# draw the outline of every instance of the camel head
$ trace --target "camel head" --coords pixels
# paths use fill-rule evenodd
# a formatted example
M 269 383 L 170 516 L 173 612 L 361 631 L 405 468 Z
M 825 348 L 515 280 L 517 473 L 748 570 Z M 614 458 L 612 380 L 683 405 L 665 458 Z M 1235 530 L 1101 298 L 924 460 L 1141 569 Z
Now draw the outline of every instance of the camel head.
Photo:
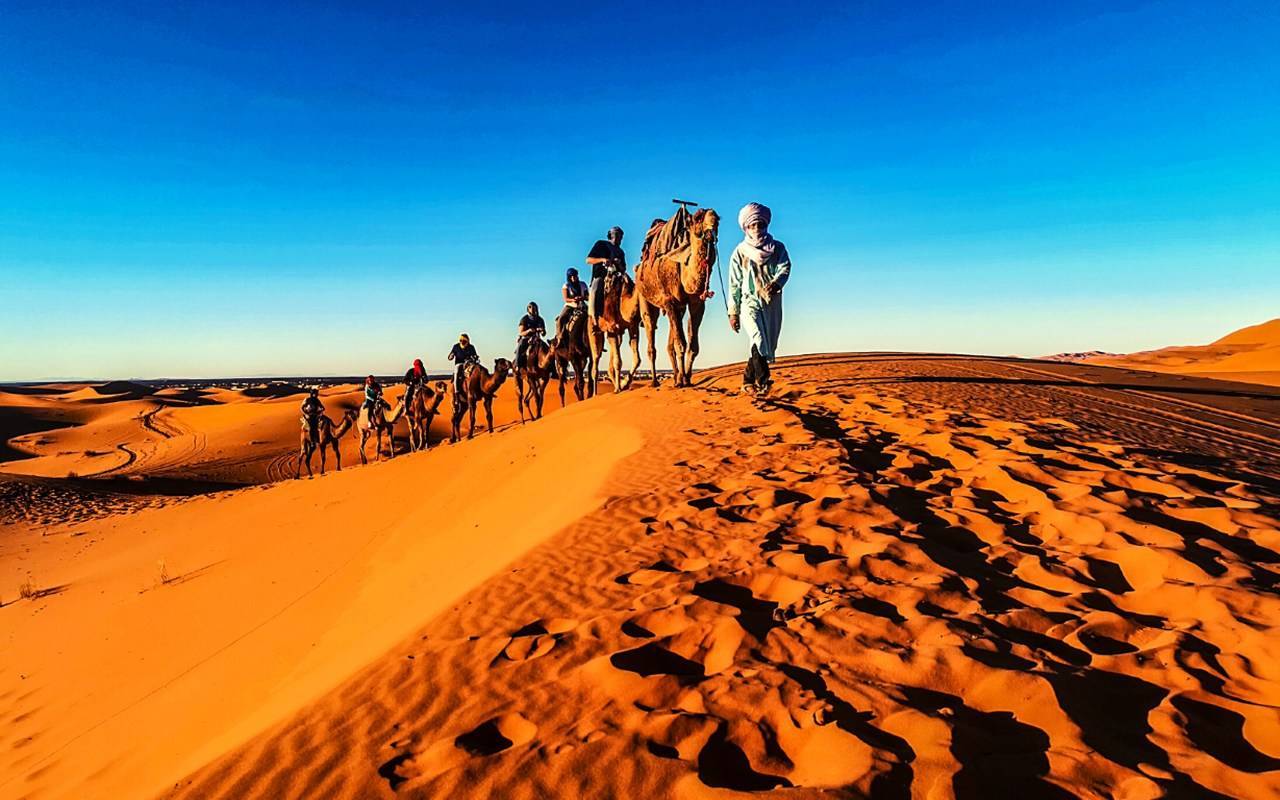
M 681 270 L 680 280 L 684 291 L 690 295 L 702 295 L 709 291 L 712 269 L 718 258 L 718 230 L 720 218 L 714 209 L 700 209 L 694 214 L 690 228 L 691 244 L 688 259 Z
M 497 358 L 494 363 L 494 375 L 504 377 L 509 373 L 512 368 L 512 363 L 508 360 L 504 358 Z
M 437 395 L 442 396 L 446 394 L 449 385 L 447 381 L 440 380 L 435 382 L 434 387 Z

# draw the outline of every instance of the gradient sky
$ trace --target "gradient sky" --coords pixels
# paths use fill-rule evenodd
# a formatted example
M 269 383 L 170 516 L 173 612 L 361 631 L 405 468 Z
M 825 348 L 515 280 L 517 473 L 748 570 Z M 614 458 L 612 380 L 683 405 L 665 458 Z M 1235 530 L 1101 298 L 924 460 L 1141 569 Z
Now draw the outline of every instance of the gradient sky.
M 459 330 L 468 330 L 485 359 L 508 354 L 527 299 L 554 315 L 563 274 L 611 224 L 624 226 L 628 257 L 637 258 L 645 226 L 681 196 L 719 209 L 724 254 L 739 240 L 736 209 L 754 199 L 774 208 L 773 231 L 794 257 L 781 352 L 890 349 L 1034 355 L 1078 349 L 1130 350 L 1207 341 L 1280 312 L 1280 5 L 1265 2 L 841 3 L 632 4 L 352 3 L 346 8 L 276 4 L 7 3 L 0 28 L 0 379 L 394 373 L 419 354 L 436 370 Z M 718 296 L 704 326 L 703 364 L 741 359 L 745 340 L 729 333 Z

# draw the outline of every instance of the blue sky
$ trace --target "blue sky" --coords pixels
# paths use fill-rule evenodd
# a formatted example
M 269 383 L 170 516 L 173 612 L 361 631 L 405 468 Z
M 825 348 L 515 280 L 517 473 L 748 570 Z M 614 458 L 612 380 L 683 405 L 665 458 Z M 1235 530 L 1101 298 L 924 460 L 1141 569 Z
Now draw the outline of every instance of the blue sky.
M 485 359 L 508 353 L 527 299 L 554 315 L 562 276 L 613 223 L 629 231 L 623 248 L 634 258 L 648 220 L 671 212 L 670 197 L 689 197 L 722 211 L 722 251 L 737 242 L 736 209 L 754 199 L 774 208 L 774 232 L 794 257 L 781 352 L 886 349 L 1035 354 L 1078 349 L 1128 350 L 1208 341 L 1236 328 L 1280 315 L 1280 15 L 1275 2 L 707 4 L 406 4 L 290 5 L 66 4 L 6 2 L 0 31 L 0 379 L 394 372 L 420 354 L 437 370 L 457 332 L 468 329 Z M 704 326 L 704 364 L 741 359 L 744 340 L 729 333 L 718 296 Z

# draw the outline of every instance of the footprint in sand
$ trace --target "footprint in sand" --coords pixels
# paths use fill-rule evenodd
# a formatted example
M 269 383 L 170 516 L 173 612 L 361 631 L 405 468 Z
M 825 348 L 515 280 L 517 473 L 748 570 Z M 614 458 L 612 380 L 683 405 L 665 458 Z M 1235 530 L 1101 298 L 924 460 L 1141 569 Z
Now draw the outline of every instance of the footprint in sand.
M 544 620 L 536 620 L 512 633 L 511 640 L 497 658 L 518 662 L 531 660 L 545 655 L 553 650 L 557 644 L 564 636 L 577 628 L 580 624 L 577 620 L 566 618 L 551 618 Z

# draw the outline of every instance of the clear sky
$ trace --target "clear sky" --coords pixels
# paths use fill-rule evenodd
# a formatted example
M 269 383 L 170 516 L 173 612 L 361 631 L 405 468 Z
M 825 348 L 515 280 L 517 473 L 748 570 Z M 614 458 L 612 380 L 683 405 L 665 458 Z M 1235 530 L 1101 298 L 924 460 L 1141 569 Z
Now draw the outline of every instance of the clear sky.
M 459 330 L 468 330 L 485 359 L 509 353 L 525 302 L 534 298 L 553 317 L 563 275 L 613 223 L 625 227 L 628 257 L 637 258 L 645 226 L 681 196 L 718 208 L 725 256 L 739 239 L 736 209 L 754 199 L 774 208 L 773 231 L 793 255 L 781 352 L 895 349 L 1034 355 L 1078 349 L 1131 350 L 1204 341 L 1280 314 L 1280 7 L 1274 2 L 760 3 L 546 3 L 155 4 L 6 2 L 0 16 L 0 379 L 397 372 L 419 354 L 436 370 Z M 731 335 L 717 296 L 704 327 L 703 364 L 741 359 L 744 339 Z

